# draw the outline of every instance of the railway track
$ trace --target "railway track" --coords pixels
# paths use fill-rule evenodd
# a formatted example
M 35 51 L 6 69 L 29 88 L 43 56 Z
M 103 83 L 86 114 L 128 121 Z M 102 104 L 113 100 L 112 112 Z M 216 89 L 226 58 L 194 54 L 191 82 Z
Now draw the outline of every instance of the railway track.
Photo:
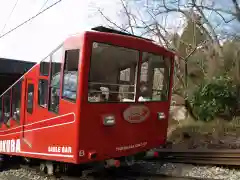
M 122 179 L 129 180 L 147 180 L 149 179 L 154 180 L 152 179 L 159 180 L 214 180 L 212 179 L 191 177 L 183 176 L 169 175 L 153 173 L 147 172 L 141 169 L 136 168 L 130 169 L 132 168 L 119 168 L 121 169 L 107 170 L 103 170 L 92 173 L 85 176 L 85 179 L 89 178 L 93 179 L 104 180 L 124 180 Z M 79 180 L 83 178 L 76 178 L 76 177 L 73 179 L 70 177 L 63 177 L 63 179 L 62 180 Z
M 184 176 L 169 175 L 163 174 L 154 173 L 144 172 L 144 170 L 129 170 L 128 172 L 124 171 L 125 175 L 127 175 L 127 177 L 131 177 L 134 178 L 134 177 L 140 180 L 141 179 L 145 179 L 149 178 L 159 180 L 161 179 L 166 180 L 203 180 L 203 178 L 190 177 Z M 204 180 L 211 180 L 213 179 L 209 179 L 205 178 Z
M 149 160 L 156 160 L 167 162 L 190 163 L 193 164 L 216 165 L 240 166 L 240 150 L 189 150 L 191 149 L 185 150 L 181 150 L 163 149 L 162 149 L 154 151 L 158 153 L 158 157 L 150 158 L 146 158 Z
M 67 176 L 63 174 L 57 177 L 55 176 L 49 176 L 42 174 L 40 175 L 39 171 L 36 168 L 27 166 L 22 166 L 21 164 L 21 168 L 23 168 L 29 171 L 33 171 L 39 173 L 39 177 L 41 176 L 43 179 L 48 180 L 96 180 L 126 180 L 149 180 L 147 179 L 156 180 L 212 180 L 214 179 L 204 178 L 200 178 L 184 176 L 168 175 L 155 173 L 145 172 L 147 171 L 143 169 L 143 167 L 137 165 L 137 166 L 114 169 L 102 169 L 88 173 L 84 173 L 84 176 L 73 176 L 69 175 Z
M 18 164 L 13 161 L 9 161 L 8 169 L 14 173 L 14 169 L 21 172 L 25 171 L 25 175 L 27 171 L 30 172 L 26 174 L 32 174 L 31 176 L 21 175 L 17 175 L 22 177 L 21 178 L 17 177 L 18 180 L 60 180 L 96 180 L 94 179 L 103 180 L 124 180 L 122 179 L 129 180 L 145 180 L 149 179 L 164 180 L 212 180 L 212 179 L 193 177 L 187 175 L 185 176 L 179 176 L 179 174 L 173 173 L 167 173 L 154 170 L 154 166 L 148 165 L 146 164 L 152 164 L 145 161 L 137 163 L 130 167 L 123 167 L 115 169 L 105 169 L 101 168 L 96 170 L 91 169 L 84 172 L 84 176 L 77 175 L 77 176 L 62 173 L 57 176 L 51 176 L 44 174 L 39 170 L 39 166 L 30 166 L 26 164 Z M 9 180 L 13 180 L 16 173 L 8 175 L 3 179 Z M 159 168 L 161 166 L 155 166 Z M 0 180 L 2 180 L 1 175 Z M 161 149 L 159 152 L 160 153 Z

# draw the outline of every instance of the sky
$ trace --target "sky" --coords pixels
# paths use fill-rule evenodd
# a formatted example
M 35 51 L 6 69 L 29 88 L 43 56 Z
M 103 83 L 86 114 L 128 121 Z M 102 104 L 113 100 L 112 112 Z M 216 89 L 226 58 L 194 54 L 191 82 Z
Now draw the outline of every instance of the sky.
M 55 6 L 15 31 L 0 39 L 0 57 L 29 61 L 38 62 L 53 50 L 69 36 L 102 24 L 104 23 L 102 16 L 95 16 L 96 8 L 94 7 L 112 7 L 106 9 L 113 19 L 118 7 L 115 0 L 103 0 L 100 2 L 96 0 L 63 0 Z M 48 0 L 45 7 L 43 7 L 46 0 L 0 0 L 0 36 L 32 16 L 39 12 L 42 7 L 43 9 L 59 0 Z M 10 18 L 8 17 L 17 1 L 17 5 Z M 6 22 L 8 22 L 4 30 L 3 28 Z
M 0 57 L 27 61 L 38 62 L 45 57 L 69 36 L 91 28 L 92 27 L 100 25 L 106 25 L 106 22 L 101 15 L 96 14 L 97 7 L 101 8 L 105 14 L 117 23 L 118 23 L 124 20 L 123 16 L 119 13 L 121 6 L 119 0 L 62 0 L 60 3 L 40 15 L 32 21 L 24 25 L 13 32 L 2 38 L 0 38 Z M 59 0 L 0 0 L 0 36 L 24 21 L 38 13 L 40 9 L 44 9 Z M 170 28 L 168 31 L 174 26 L 181 26 L 185 23 L 181 21 L 182 18 L 175 13 L 167 15 L 167 20 L 164 18 Z M 211 15 L 207 17 L 213 19 L 213 22 L 218 22 L 215 16 Z M 9 16 L 16 2 L 17 2 L 16 7 L 9 19 Z M 147 0 L 135 0 L 135 2 L 147 2 Z M 180 32 L 180 29 L 172 28 L 176 31 Z M 133 10 L 139 7 L 137 5 L 131 10 Z M 226 26 L 226 31 L 231 31 L 227 28 L 230 26 Z M 146 14 L 142 14 L 143 17 L 147 18 Z M 7 21 L 6 27 L 3 30 L 3 28 Z M 221 6 L 226 6 L 226 4 L 220 4 Z M 220 1 L 225 3 L 225 0 Z M 237 23 L 238 27 L 239 23 Z

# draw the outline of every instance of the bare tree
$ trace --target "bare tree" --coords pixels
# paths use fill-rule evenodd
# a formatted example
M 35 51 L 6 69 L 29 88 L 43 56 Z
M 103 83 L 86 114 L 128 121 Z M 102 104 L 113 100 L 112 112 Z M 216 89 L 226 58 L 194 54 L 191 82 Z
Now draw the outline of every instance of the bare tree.
M 222 23 L 227 24 L 239 18 L 239 6 L 236 0 L 232 0 L 236 11 L 222 8 L 215 8 L 216 1 L 209 4 L 209 1 L 201 0 L 190 0 L 185 3 L 179 0 L 165 1 L 167 0 L 157 1 L 149 0 L 147 5 L 143 3 L 146 1 L 140 0 L 138 2 L 123 0 L 119 0 L 122 7 L 121 16 L 123 20 L 122 22 L 116 22 L 105 15 L 104 11 L 98 8 L 98 11 L 108 23 L 110 27 L 118 29 L 129 33 L 151 38 L 161 45 L 173 50 L 177 54 L 176 64 L 174 93 L 177 93 L 186 99 L 187 109 L 191 111 L 190 103 L 188 101 L 188 94 L 187 90 L 189 90 L 188 81 L 190 73 L 194 76 L 201 76 L 202 78 L 211 77 L 219 73 L 219 70 L 224 68 L 224 54 L 222 46 L 222 38 L 226 38 L 222 34 L 218 32 L 218 28 L 221 27 Z M 167 22 L 168 16 L 175 15 L 184 21 L 185 27 L 181 24 L 178 24 L 170 30 Z M 207 68 L 204 68 L 204 65 L 196 63 L 194 58 L 201 56 L 206 60 Z M 216 25 L 210 20 L 208 13 L 213 16 L 219 16 L 222 20 Z M 229 15 L 230 17 L 226 18 L 225 14 Z M 184 31 L 181 34 L 177 31 Z M 205 14 L 207 9 L 208 14 Z M 195 68 L 197 65 L 198 69 Z

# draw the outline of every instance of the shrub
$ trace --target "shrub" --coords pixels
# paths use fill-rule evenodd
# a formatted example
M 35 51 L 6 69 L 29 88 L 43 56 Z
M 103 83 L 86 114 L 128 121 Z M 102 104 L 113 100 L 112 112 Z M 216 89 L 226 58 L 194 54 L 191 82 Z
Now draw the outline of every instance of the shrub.
M 190 101 L 192 106 L 194 115 L 198 118 L 197 119 L 205 121 L 209 121 L 213 119 L 217 116 L 223 113 L 231 114 L 235 108 L 237 96 L 236 86 L 234 85 L 229 77 L 225 76 L 219 76 L 221 77 L 214 78 L 210 81 L 206 81 L 200 85 L 200 88 L 194 93 L 193 97 Z

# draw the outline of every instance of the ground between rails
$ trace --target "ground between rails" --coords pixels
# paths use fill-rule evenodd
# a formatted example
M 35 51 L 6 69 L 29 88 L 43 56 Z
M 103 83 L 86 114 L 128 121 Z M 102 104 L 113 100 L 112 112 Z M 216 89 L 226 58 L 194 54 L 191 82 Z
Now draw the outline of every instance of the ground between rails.
M 124 167 L 116 169 L 99 169 L 96 171 L 93 170 L 92 172 L 88 173 L 83 176 L 73 176 L 69 175 L 67 176 L 63 174 L 57 177 L 55 176 L 50 176 L 44 175 L 39 173 L 37 169 L 33 167 L 23 166 L 21 166 L 18 170 L 15 166 L 15 169 L 10 169 L 6 170 L 2 173 L 0 173 L 0 180 L 81 180 L 86 179 L 84 180 L 97 179 L 101 180 L 106 179 L 111 180 L 116 179 L 116 180 L 120 179 L 131 180 L 135 179 L 138 180 L 142 179 L 146 180 L 149 179 L 178 180 L 190 180 L 190 179 L 194 180 L 203 179 L 203 178 L 188 177 L 182 176 L 176 176 L 160 174 L 147 172 L 143 169 L 143 167 L 138 166 L 128 167 Z M 210 180 L 208 177 L 208 179 L 204 178 L 204 180 Z

